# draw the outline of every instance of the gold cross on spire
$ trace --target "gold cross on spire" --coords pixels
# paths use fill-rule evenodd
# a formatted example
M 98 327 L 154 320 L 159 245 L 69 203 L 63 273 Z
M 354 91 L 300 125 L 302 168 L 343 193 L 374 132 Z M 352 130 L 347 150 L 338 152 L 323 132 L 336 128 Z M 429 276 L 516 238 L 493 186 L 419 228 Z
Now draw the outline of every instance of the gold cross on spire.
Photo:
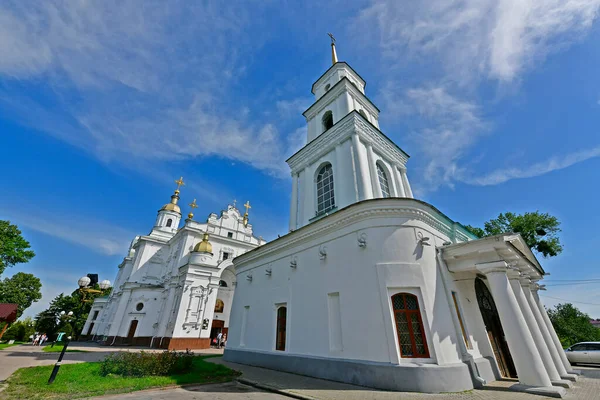
M 329 36 L 331 40 L 332 54 L 332 63 L 333 65 L 337 63 L 338 61 L 335 44 L 336 42 L 336 40 L 332 33 L 328 33 L 328 37 Z
M 244 203 L 244 207 L 246 208 L 246 214 L 248 214 L 248 211 L 251 207 L 249 201 L 247 201 L 245 205 Z
M 192 219 L 194 215 L 193 212 L 195 208 L 198 208 L 198 205 L 196 203 L 196 199 L 194 199 L 192 203 L 189 204 L 189 205 L 192 209 L 188 215 L 188 218 L 191 219 Z
M 175 182 L 177 185 L 176 191 L 179 191 L 180 187 L 185 185 L 184 180 L 183 182 L 183 177 L 180 177 L 178 181 L 177 179 Z

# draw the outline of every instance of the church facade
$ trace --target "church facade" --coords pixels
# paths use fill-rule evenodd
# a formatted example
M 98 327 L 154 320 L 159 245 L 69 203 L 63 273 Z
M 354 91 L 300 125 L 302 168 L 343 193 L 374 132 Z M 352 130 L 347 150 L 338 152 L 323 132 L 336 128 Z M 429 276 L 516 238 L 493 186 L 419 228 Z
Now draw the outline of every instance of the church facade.
M 479 239 L 430 204 L 414 199 L 406 171 L 408 155 L 379 130 L 379 109 L 365 96 L 365 82 L 346 62 L 338 62 L 332 42 L 333 64 L 311 87 L 317 101 L 304 112 L 308 126 L 308 144 L 287 160 L 291 170 L 292 188 L 289 234 L 234 258 L 237 287 L 232 309 L 228 343 L 223 357 L 229 361 L 388 390 L 430 392 L 461 392 L 501 378 L 518 378 L 519 383 L 511 389 L 561 397 L 576 378 L 537 294 L 545 272 L 520 235 L 509 234 Z
M 125 344 L 170 349 L 198 349 L 210 347 L 211 338 L 215 338 L 219 332 L 226 334 L 229 327 L 230 313 L 236 282 L 232 259 L 266 242 L 253 235 L 252 225 L 248 223 L 248 209 L 250 205 L 246 203 L 246 213 L 242 215 L 235 205 L 230 205 L 218 215 L 212 212 L 204 223 L 194 221 L 192 212 L 180 227 L 181 212 L 178 202 L 180 193 L 179 186 L 184 183 L 180 178 L 177 188 L 170 201 L 160 209 L 153 230 L 147 236 L 137 236 L 132 242 L 127 255 L 119 266 L 112 293 L 108 297 L 95 299 L 82 333 L 84 339 L 100 341 L 107 345 L 120 345 Z M 196 208 L 195 200 L 189 206 Z

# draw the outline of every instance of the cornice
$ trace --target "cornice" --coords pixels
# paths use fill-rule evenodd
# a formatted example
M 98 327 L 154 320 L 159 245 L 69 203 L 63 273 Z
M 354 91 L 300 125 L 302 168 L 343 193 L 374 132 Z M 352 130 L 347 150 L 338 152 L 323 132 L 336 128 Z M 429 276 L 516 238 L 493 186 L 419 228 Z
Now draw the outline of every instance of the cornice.
M 350 65 L 343 61 L 341 61 L 334 64 L 323 73 L 313 84 L 311 88 L 311 93 L 314 94 L 314 89 L 331 70 L 336 69 L 337 69 L 344 66 L 344 65 L 354 73 L 361 81 L 364 87 L 366 88 L 366 82 Z
M 366 100 L 366 102 L 360 102 L 371 114 L 378 114 L 381 112 L 374 103 L 351 82 L 347 77 L 343 77 L 327 92 L 313 103 L 308 109 L 303 112 L 303 115 L 307 121 L 314 117 L 325 108 L 339 96 L 346 92 L 351 92 L 358 100 Z
M 305 167 L 305 165 L 331 151 L 333 146 L 351 138 L 352 134 L 357 133 L 360 139 L 365 143 L 371 143 L 375 148 L 379 152 L 386 158 L 399 164 L 403 168 L 408 160 L 409 156 L 384 134 L 374 126 L 367 121 L 361 114 L 353 110 L 338 122 L 331 128 L 314 139 L 287 160 L 293 174 Z
M 451 220 L 432 206 L 422 201 L 408 198 L 387 198 L 385 199 L 372 199 L 353 204 L 324 218 L 303 227 L 251 251 L 235 258 L 234 263 L 236 270 L 253 261 L 271 254 L 284 251 L 305 242 L 319 238 L 348 226 L 367 219 L 378 218 L 391 218 L 404 217 L 420 221 L 449 237 L 453 236 L 455 225 Z

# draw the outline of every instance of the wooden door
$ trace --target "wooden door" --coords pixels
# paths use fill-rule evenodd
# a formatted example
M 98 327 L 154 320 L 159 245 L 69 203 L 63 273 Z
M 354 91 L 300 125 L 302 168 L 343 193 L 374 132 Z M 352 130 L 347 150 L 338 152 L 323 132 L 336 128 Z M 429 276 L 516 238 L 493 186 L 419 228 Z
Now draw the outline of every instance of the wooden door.
M 491 344 L 501 375 L 508 378 L 517 378 L 517 373 L 505 337 L 496 306 L 492 296 L 489 290 L 483 281 L 479 277 L 475 281 L 475 286 L 478 303 L 484 322 L 487 334 Z
M 133 340 L 138 323 L 138 320 L 133 320 L 130 325 L 129 331 L 127 337 L 127 343 L 131 344 Z

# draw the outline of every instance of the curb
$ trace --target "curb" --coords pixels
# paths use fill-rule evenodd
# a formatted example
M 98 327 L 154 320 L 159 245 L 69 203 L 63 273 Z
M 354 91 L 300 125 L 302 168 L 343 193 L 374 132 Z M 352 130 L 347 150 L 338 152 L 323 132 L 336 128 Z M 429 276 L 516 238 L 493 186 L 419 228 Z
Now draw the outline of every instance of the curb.
M 279 394 L 289 397 L 301 400 L 320 400 L 318 398 L 306 395 L 295 393 L 288 390 L 281 389 L 271 385 L 261 383 L 244 378 L 238 378 L 234 380 L 240 383 L 255 387 L 260 389 Z

